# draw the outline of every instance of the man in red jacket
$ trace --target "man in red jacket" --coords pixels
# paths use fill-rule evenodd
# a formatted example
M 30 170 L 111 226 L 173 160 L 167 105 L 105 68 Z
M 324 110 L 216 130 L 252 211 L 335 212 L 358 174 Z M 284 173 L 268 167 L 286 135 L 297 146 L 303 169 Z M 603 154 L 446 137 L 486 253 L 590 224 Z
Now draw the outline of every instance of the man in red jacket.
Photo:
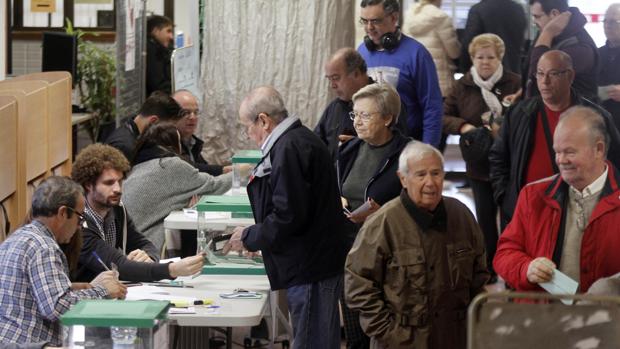
M 618 252 L 620 248 L 620 175 L 612 164 L 606 160 L 609 138 L 604 118 L 594 109 L 576 105 L 563 113 L 554 133 L 553 142 L 556 163 L 560 173 L 528 185 L 520 192 L 514 217 L 500 238 L 493 264 L 498 274 L 519 291 L 530 291 L 541 290 L 538 284 L 550 281 L 556 268 L 581 284 L 578 289 L 584 293 L 593 282 L 600 278 L 612 275 L 620 271 L 620 258 Z

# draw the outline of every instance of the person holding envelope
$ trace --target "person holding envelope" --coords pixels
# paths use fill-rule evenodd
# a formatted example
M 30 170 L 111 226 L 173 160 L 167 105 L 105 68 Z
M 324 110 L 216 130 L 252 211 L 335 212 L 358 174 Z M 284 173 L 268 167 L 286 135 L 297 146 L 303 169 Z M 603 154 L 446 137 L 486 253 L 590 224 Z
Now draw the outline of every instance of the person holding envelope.
M 620 247 L 620 227 L 617 223 L 620 219 L 620 179 L 616 167 L 606 159 L 610 139 L 604 118 L 594 108 L 575 106 L 562 113 L 553 138 L 553 148 L 555 152 L 555 161 L 559 169 L 559 174 L 528 184 L 520 192 L 514 216 L 510 223 L 500 237 L 495 257 L 493 262 L 495 270 L 507 283 L 518 291 L 542 291 L 540 284 L 552 281 L 558 270 L 580 284 L 577 292 L 585 292 L 598 279 L 616 274 L 620 271 L 620 259 L 617 254 Z
M 400 194 L 402 186 L 397 175 L 398 158 L 402 150 L 410 139 L 402 135 L 391 126 L 397 122 L 401 104 L 399 96 L 394 88 L 387 84 L 370 84 L 360 89 L 352 98 L 354 105 L 350 116 L 358 136 L 340 147 L 337 161 L 338 179 L 344 211 L 350 222 L 348 229 L 350 245 L 352 244 L 362 223 L 382 205 Z M 341 301 L 347 347 L 352 348 L 367 348 L 370 340 L 363 332 L 359 324 L 359 313 L 352 311 Z

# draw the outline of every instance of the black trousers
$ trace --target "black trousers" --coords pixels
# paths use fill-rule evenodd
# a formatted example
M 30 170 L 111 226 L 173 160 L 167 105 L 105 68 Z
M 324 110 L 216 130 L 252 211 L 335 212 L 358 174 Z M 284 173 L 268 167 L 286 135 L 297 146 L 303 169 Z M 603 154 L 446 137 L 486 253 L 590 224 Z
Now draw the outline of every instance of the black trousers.
M 487 255 L 487 267 L 492 274 L 495 274 L 492 263 L 493 259 L 495 255 L 498 241 L 498 235 L 497 216 L 498 208 L 493 197 L 493 190 L 490 182 L 469 178 L 474 197 L 474 201 L 476 208 L 476 216 L 478 223 L 481 228 L 485 241 L 485 247 Z

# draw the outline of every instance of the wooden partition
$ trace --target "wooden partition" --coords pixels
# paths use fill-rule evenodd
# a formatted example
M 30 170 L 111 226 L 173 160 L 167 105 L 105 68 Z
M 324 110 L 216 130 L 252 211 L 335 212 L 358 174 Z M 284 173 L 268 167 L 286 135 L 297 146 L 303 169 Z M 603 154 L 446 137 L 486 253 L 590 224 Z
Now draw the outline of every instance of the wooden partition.
M 18 219 L 20 223 L 30 206 L 33 189 L 38 182 L 50 174 L 50 169 L 48 163 L 48 141 L 47 124 L 48 106 L 47 83 L 40 81 L 19 81 L 9 80 L 0 82 L 0 96 L 14 97 L 17 101 L 17 191 Z
M 51 174 L 69 176 L 71 170 L 72 148 L 71 117 L 72 113 L 71 106 L 72 80 L 71 73 L 58 71 L 56 72 L 46 72 L 23 75 L 15 78 L 11 81 L 37 81 L 44 82 L 47 86 L 47 97 L 48 113 L 47 117 L 48 123 L 47 127 L 48 143 L 48 166 L 51 170 Z
M 11 231 L 15 229 L 20 218 L 18 209 L 17 178 L 17 169 L 18 165 L 17 150 L 17 101 L 14 97 L 0 96 L 0 130 L 0 171 L 0 200 L 6 211 L 6 217 L 1 209 L 0 212 L 0 242 L 4 240 L 9 231 L 5 229 L 7 220 L 11 225 Z

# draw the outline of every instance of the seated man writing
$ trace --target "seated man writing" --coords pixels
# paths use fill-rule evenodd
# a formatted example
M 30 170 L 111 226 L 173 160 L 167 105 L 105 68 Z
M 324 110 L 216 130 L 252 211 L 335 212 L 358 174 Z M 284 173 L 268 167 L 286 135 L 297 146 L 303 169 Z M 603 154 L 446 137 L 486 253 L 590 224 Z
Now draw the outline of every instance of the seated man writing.
M 74 162 L 72 176 L 75 181 L 82 185 L 86 193 L 85 215 L 86 225 L 83 231 L 83 244 L 80 256 L 77 276 L 78 280 L 89 280 L 105 268 L 98 260 L 97 255 L 108 267 L 113 263 L 117 266 L 121 280 L 136 281 L 152 281 L 190 275 L 200 272 L 204 263 L 203 255 L 188 257 L 177 262 L 167 264 L 153 263 L 158 262 L 160 253 L 154 245 L 137 230 L 121 203 L 122 183 L 126 173 L 130 168 L 128 161 L 119 150 L 111 146 L 100 144 L 93 144 L 82 150 Z

